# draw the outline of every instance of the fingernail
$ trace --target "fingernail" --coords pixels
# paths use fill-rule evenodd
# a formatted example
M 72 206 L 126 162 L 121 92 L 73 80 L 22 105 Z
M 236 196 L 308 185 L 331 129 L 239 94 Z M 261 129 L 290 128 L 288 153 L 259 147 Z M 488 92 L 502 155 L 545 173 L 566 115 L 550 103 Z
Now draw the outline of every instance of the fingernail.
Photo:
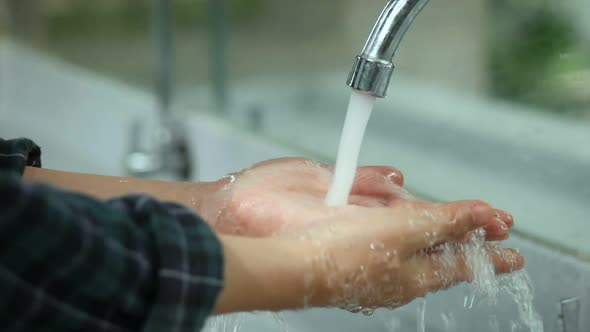
M 496 219 L 500 226 L 500 228 L 502 231 L 506 231 L 506 232 L 508 231 L 508 227 L 506 223 L 502 220 L 498 218 L 496 218 Z
M 484 225 L 488 223 L 490 221 L 488 211 L 489 213 L 489 207 L 485 205 L 479 204 L 476 205 L 472 207 L 472 212 L 474 224 L 479 225 Z
M 394 183 L 400 182 L 398 181 L 402 179 L 402 177 L 399 173 L 395 172 L 392 172 L 387 175 L 387 176 L 390 181 Z
M 514 224 L 514 219 L 512 215 L 513 214 L 507 213 L 506 212 L 506 216 L 507 220 L 506 221 L 511 223 Z

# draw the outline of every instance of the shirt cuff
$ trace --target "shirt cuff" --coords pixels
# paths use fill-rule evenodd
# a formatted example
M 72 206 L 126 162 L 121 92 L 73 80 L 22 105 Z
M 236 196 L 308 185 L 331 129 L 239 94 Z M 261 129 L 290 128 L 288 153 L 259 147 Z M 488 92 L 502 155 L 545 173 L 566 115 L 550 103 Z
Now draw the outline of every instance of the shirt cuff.
M 26 166 L 41 167 L 41 148 L 29 139 L 23 138 L 19 139 L 7 140 L 0 139 L 0 173 L 6 173 L 21 176 L 23 175 Z
M 213 230 L 199 217 L 190 210 L 174 203 L 163 203 L 143 197 L 124 197 L 123 201 L 131 199 L 135 205 L 133 211 L 134 219 L 152 224 L 150 228 L 158 231 L 152 234 L 158 263 L 155 278 L 156 286 L 155 297 L 144 327 L 144 332 L 159 331 L 200 331 L 211 314 L 223 287 L 223 254 L 221 244 Z M 168 215 L 168 218 L 153 218 Z

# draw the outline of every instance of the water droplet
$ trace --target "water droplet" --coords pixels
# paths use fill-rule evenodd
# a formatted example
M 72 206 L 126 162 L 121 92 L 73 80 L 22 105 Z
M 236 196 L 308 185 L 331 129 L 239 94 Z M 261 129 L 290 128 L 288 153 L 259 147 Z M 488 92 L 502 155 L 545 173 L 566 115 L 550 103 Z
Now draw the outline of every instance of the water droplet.
M 236 180 L 236 175 L 234 174 L 229 174 L 224 176 L 223 175 L 222 179 L 229 179 L 229 184 L 233 184 Z
M 356 313 L 361 312 L 364 308 L 364 307 L 357 305 L 348 305 L 344 307 L 344 309 L 352 313 Z
M 371 244 L 370 242 L 370 249 L 374 251 L 379 250 L 383 250 L 385 248 L 384 244 L 380 243 L 376 243 L 372 242 Z
M 418 275 L 417 280 L 419 285 L 421 286 L 425 285 L 426 281 L 426 274 L 424 272 L 420 272 Z
M 401 306 L 402 303 L 400 301 L 396 300 L 392 300 L 388 302 L 387 302 L 385 306 L 387 308 L 390 310 L 393 310 Z
M 361 311 L 363 315 L 368 316 L 369 316 L 373 315 L 374 311 L 375 310 L 370 308 L 366 308 Z

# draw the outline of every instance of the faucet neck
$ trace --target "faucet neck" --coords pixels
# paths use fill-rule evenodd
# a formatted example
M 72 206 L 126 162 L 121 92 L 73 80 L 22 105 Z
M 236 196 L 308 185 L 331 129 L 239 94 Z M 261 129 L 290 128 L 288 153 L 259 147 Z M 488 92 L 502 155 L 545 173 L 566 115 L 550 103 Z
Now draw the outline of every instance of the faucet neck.
M 392 61 L 394 55 L 403 37 L 415 18 L 430 0 L 390 0 L 386 5 L 371 32 L 361 52 L 355 59 L 347 84 L 353 88 L 357 89 L 378 97 L 385 97 L 387 89 L 394 67 Z

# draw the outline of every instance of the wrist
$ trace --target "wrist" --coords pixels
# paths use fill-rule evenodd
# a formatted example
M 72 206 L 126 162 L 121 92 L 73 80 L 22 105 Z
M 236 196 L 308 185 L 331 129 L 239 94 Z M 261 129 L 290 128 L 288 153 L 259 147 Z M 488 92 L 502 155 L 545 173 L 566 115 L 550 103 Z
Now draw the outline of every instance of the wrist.
M 218 202 L 224 185 L 218 181 L 214 182 L 190 182 L 182 183 L 183 188 L 178 193 L 176 200 L 176 202 L 191 209 L 196 213 L 203 218 L 205 222 L 211 226 L 214 226 L 218 217 L 221 206 Z
M 243 311 L 256 311 L 260 310 L 269 311 L 294 310 L 304 308 L 305 295 L 307 291 L 304 279 L 308 272 L 305 260 L 306 253 L 298 249 L 296 241 L 287 241 L 277 238 L 251 238 L 232 236 L 220 236 L 224 251 L 225 285 L 214 310 L 218 314 Z

